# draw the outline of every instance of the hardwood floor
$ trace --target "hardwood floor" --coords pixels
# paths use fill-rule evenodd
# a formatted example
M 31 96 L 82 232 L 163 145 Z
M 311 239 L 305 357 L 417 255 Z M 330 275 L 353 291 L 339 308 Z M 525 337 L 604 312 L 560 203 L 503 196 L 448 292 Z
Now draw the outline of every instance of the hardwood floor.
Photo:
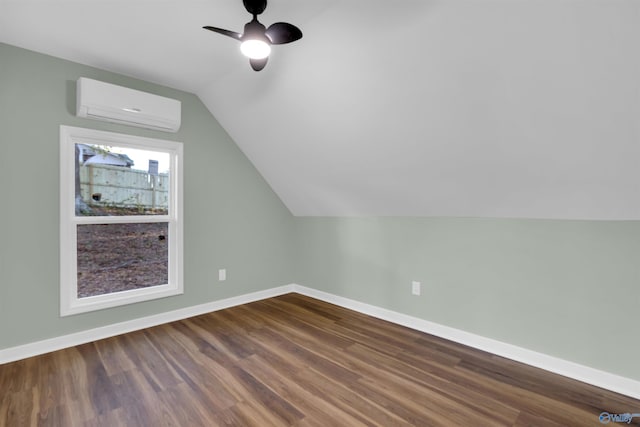
M 296 294 L 290 294 L 115 337 L 0 366 L 0 426 L 41 426 L 306 426 L 313 427 L 346 426 L 602 426 L 598 415 L 605 411 L 613 414 L 640 413 L 640 401 L 601 389 Z M 632 425 L 640 425 L 640 418 L 634 418 Z

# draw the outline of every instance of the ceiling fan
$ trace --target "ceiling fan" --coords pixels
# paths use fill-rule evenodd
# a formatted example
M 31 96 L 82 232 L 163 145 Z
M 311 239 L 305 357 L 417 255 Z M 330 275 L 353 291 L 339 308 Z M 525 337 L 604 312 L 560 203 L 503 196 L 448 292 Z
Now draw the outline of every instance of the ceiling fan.
M 302 33 L 299 28 L 291 24 L 283 22 L 277 22 L 271 25 L 267 28 L 257 20 L 257 16 L 265 11 L 267 4 L 267 0 L 243 0 L 244 6 L 249 13 L 253 15 L 253 19 L 245 25 L 243 34 L 228 30 L 210 26 L 204 26 L 203 28 L 235 39 L 241 42 L 241 50 L 244 55 L 250 57 L 250 64 L 254 71 L 261 71 L 266 65 L 271 49 L 270 45 L 286 44 L 298 40 L 302 37 Z

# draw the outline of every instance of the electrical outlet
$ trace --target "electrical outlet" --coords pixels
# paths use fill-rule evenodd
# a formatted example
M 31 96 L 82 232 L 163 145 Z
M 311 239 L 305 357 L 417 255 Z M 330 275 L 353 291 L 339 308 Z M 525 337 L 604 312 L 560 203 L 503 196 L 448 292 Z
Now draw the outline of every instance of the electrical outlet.
M 225 281 L 226 279 L 226 269 L 219 269 L 218 273 L 219 279 L 219 281 Z
M 412 294 L 417 296 L 421 295 L 421 283 L 417 281 L 412 281 Z

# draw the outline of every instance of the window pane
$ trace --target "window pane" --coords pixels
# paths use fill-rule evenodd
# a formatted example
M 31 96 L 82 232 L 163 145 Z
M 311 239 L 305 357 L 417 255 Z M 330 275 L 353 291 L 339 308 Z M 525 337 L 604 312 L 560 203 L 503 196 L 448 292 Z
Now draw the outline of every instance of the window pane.
M 161 215 L 168 214 L 170 181 L 170 157 L 169 153 L 105 145 L 75 144 L 76 179 L 75 184 L 75 211 L 77 216 Z
M 77 276 L 78 298 L 86 297 L 167 284 L 168 280 L 168 223 L 128 223 L 126 224 L 99 224 L 77 225 Z

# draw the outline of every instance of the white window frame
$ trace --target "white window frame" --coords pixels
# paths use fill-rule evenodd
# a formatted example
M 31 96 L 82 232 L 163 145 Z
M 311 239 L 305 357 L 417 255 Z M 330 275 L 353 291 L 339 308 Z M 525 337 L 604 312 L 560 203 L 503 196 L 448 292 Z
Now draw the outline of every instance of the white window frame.
M 182 185 L 183 171 L 183 144 L 179 142 L 163 140 L 61 125 L 60 130 L 60 315 L 65 316 L 177 295 L 184 293 L 183 276 L 183 191 Z M 168 153 L 170 157 L 169 196 L 168 215 L 104 216 L 76 216 L 75 207 L 75 143 L 83 143 L 141 149 Z M 168 283 L 144 288 L 80 298 L 77 291 L 77 226 L 85 224 L 150 223 L 153 222 L 168 223 Z

